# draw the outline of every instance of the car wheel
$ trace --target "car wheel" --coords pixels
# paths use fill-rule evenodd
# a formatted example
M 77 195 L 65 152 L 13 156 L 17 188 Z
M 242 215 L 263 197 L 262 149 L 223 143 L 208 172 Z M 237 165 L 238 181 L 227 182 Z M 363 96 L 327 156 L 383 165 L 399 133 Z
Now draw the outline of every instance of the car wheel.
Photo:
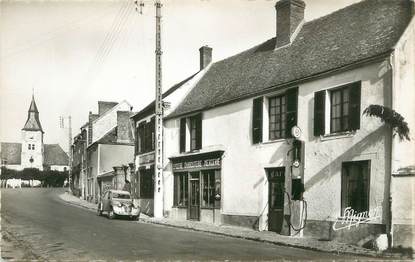
M 115 214 L 112 208 L 111 208 L 109 212 L 108 213 L 108 218 L 110 219 L 114 219 L 115 218 Z

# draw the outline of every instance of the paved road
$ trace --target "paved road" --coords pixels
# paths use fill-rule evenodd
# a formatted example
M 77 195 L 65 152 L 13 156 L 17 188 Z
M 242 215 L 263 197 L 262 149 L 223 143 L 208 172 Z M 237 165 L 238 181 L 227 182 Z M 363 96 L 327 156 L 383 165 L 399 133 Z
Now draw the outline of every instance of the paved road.
M 263 243 L 184 230 L 162 226 L 125 220 L 110 220 L 104 217 L 99 217 L 87 210 L 68 205 L 59 199 L 58 195 L 63 193 L 63 189 L 25 189 L 2 189 L 1 202 L 2 229 L 7 231 L 21 241 L 22 246 L 29 248 L 43 259 L 70 260 L 85 260 L 98 259 L 113 260 L 117 259 L 128 260 L 144 259 L 149 260 L 164 260 L 169 259 L 196 260 L 273 260 L 288 259 L 292 260 L 305 259 L 331 260 L 336 259 L 356 259 L 350 257 L 279 246 Z

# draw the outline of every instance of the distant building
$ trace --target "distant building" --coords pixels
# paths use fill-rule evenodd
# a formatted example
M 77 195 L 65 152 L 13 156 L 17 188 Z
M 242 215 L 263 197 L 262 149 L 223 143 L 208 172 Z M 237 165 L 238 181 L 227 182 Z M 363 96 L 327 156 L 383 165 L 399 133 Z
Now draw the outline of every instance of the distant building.
M 130 180 L 129 169 L 127 168 L 132 160 L 134 155 L 134 146 L 133 129 L 129 119 L 132 114 L 132 107 L 127 101 L 117 102 L 98 101 L 98 114 L 89 113 L 88 122 L 81 128 L 81 132 L 75 138 L 72 148 L 74 154 L 73 165 L 73 187 L 79 189 L 82 197 L 92 202 L 96 202 L 104 191 L 108 189 L 123 189 L 125 182 Z
M 22 138 L 21 143 L 0 142 L 0 149 L 1 165 L 7 168 L 17 170 L 21 170 L 25 168 L 36 168 L 40 170 L 50 170 L 65 171 L 69 168 L 68 164 L 69 164 L 68 156 L 58 144 L 44 144 L 44 132 L 41 125 L 39 117 L 39 112 L 35 102 L 34 96 L 32 96 L 32 100 L 28 112 L 28 116 L 25 124 L 22 130 Z M 14 181 L 13 183 L 19 184 L 21 181 Z

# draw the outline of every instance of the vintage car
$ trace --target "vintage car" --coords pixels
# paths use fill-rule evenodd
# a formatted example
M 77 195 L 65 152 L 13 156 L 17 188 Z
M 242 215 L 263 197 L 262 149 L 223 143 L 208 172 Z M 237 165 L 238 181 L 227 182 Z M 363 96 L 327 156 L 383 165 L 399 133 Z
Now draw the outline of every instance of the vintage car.
M 128 216 L 132 219 L 137 220 L 140 214 L 140 208 L 138 205 L 134 204 L 133 199 L 131 199 L 130 193 L 126 191 L 116 190 L 107 190 L 103 195 L 98 203 L 97 212 L 98 215 L 101 216 L 103 212 L 107 212 L 108 218 L 111 219 L 115 218 L 115 216 Z

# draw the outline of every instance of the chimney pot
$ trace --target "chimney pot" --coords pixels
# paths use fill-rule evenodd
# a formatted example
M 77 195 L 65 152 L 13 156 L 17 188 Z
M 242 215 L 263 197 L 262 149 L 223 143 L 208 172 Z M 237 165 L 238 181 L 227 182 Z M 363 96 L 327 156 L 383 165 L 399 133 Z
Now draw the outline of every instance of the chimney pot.
M 280 0 L 275 5 L 277 16 L 276 22 L 277 24 L 276 47 L 280 47 L 291 43 L 292 36 L 300 25 L 304 19 L 305 5 L 304 1 L 300 0 Z
M 199 49 L 200 55 L 200 70 L 202 70 L 210 64 L 212 60 L 212 48 L 206 45 L 204 46 L 203 46 Z

